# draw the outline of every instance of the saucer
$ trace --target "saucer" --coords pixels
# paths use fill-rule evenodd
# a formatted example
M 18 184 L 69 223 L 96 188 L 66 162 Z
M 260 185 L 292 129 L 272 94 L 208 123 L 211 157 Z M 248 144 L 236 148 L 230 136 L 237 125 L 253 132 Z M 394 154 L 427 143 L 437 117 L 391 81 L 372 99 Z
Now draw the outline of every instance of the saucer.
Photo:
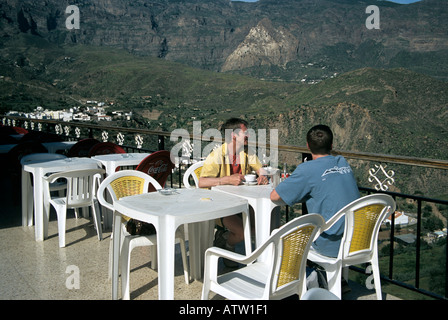
M 258 182 L 257 181 L 253 181 L 251 182 L 243 182 L 245 186 L 246 185 L 257 185 Z

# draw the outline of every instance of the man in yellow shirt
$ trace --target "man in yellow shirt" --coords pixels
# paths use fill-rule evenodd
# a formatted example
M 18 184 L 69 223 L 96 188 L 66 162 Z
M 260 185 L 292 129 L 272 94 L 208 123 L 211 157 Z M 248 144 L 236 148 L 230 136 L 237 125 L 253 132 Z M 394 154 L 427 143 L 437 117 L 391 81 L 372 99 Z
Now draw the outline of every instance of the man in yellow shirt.
M 221 132 L 225 134 L 225 143 L 219 148 L 212 151 L 205 161 L 199 180 L 199 188 L 208 188 L 219 185 L 241 185 L 245 180 L 244 176 L 253 172 L 258 173 L 257 184 L 267 184 L 268 180 L 266 176 L 262 175 L 262 165 L 255 153 L 255 151 L 248 148 L 248 133 L 247 135 L 248 124 L 245 120 L 236 118 L 231 118 L 224 123 L 221 128 Z M 236 244 L 244 240 L 244 233 L 242 219 L 240 215 L 235 215 L 222 218 L 221 222 L 225 230 L 219 229 L 215 236 L 215 245 L 233 251 Z M 231 130 L 230 134 L 227 133 Z

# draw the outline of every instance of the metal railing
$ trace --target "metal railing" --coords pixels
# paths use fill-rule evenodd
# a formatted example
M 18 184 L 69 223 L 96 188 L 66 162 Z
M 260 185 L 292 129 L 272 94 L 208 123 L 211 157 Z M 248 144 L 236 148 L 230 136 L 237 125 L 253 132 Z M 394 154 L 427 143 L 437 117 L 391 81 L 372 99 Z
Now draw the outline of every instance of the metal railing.
M 35 130 L 49 132 L 60 136 L 67 140 L 79 140 L 87 137 L 101 140 L 114 142 L 130 150 L 153 151 L 167 149 L 174 143 L 170 140 L 171 132 L 151 130 L 140 128 L 117 127 L 104 124 L 96 124 L 80 122 L 63 122 L 55 120 L 33 119 L 9 116 L 2 118 L 3 125 L 21 126 L 29 130 Z M 443 283 L 439 283 L 442 289 L 437 293 L 421 288 L 422 273 L 422 258 L 421 251 L 424 244 L 422 238 L 422 228 L 423 214 L 422 203 L 428 203 L 444 207 L 446 219 L 448 208 L 448 201 L 441 199 L 435 199 L 428 197 L 392 192 L 381 186 L 377 188 L 360 187 L 361 193 L 370 193 L 383 192 L 391 195 L 396 199 L 402 199 L 408 201 L 413 201 L 417 203 L 416 222 L 414 283 L 396 280 L 396 261 L 394 260 L 396 248 L 396 237 L 397 227 L 395 223 L 395 215 L 392 216 L 390 227 L 389 248 L 389 259 L 387 275 L 382 275 L 383 280 L 406 289 L 417 292 L 436 299 L 447 299 L 448 291 L 448 251 L 445 238 L 445 248 L 443 260 L 444 268 Z M 448 160 L 443 160 L 358 152 L 336 150 L 336 153 L 343 155 L 347 160 L 365 161 L 383 164 L 396 164 L 416 167 L 438 169 L 443 171 L 448 170 Z M 300 155 L 303 159 L 308 152 L 307 147 L 278 145 L 278 152 Z M 182 172 L 186 168 L 180 163 L 176 169 L 178 173 L 171 176 L 171 186 L 177 184 L 181 188 Z M 209 141 L 211 139 L 190 135 L 191 140 L 197 139 L 201 141 Z M 351 269 L 365 273 L 365 269 L 354 267 Z M 289 209 L 286 207 L 286 215 L 288 220 Z M 264 148 L 270 148 L 269 144 L 265 144 Z M 110 138 L 115 135 L 115 139 Z
M 414 285 L 395 280 L 394 277 L 394 246 L 390 245 L 389 256 L 388 276 L 382 275 L 381 278 L 386 281 L 407 289 L 438 299 L 447 299 L 448 287 L 448 247 L 445 240 L 445 258 L 443 262 L 436 260 L 443 263 L 445 267 L 445 272 L 444 283 L 439 284 L 444 287 L 445 294 L 443 295 L 425 290 L 420 287 L 421 271 L 421 263 L 422 237 L 420 236 L 422 232 L 422 204 L 424 202 L 443 205 L 448 207 L 448 201 L 429 198 L 421 196 L 409 195 L 394 192 L 382 191 L 384 193 L 391 195 L 395 200 L 398 198 L 415 200 L 417 203 L 417 213 L 416 234 L 419 236 L 416 236 L 415 253 L 415 280 Z M 395 216 L 393 215 L 391 220 L 390 229 L 390 241 L 393 245 L 394 241 L 396 228 L 395 221 Z M 359 187 L 360 191 L 369 194 L 378 192 L 377 190 L 369 188 Z

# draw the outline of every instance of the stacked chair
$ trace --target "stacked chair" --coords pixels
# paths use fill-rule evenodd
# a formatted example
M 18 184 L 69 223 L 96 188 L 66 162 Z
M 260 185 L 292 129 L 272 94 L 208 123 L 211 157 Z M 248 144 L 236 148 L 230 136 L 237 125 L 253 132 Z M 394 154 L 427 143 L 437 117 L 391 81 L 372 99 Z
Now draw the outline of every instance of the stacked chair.
M 84 208 L 88 207 L 92 208 L 92 213 L 99 240 L 102 240 L 102 228 L 99 208 L 96 198 L 97 185 L 105 171 L 104 169 L 89 169 L 85 170 L 76 170 L 60 172 L 52 174 L 44 178 L 48 184 L 47 190 L 49 191 L 50 185 L 61 179 L 65 179 L 67 184 L 66 196 L 51 197 L 47 195 L 50 199 L 50 203 L 56 211 L 58 223 L 59 245 L 61 247 L 65 247 L 65 242 L 66 220 L 67 209 L 75 209 L 75 213 L 80 208 Z

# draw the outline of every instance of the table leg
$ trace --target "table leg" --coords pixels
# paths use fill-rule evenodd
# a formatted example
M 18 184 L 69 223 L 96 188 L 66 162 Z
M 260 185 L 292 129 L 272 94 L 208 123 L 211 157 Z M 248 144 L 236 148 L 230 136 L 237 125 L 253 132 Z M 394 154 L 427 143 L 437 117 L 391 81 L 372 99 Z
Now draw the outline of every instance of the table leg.
M 105 207 L 103 207 L 101 208 L 103 215 L 103 227 L 105 230 L 109 230 L 109 228 L 111 228 L 113 224 L 113 212 L 109 209 Z M 109 192 L 106 192 L 106 200 L 109 202 L 113 201 L 112 200 L 110 195 Z M 107 173 L 106 177 L 109 176 Z
M 160 300 L 174 300 L 174 266 L 175 244 L 175 235 L 176 227 L 174 223 L 171 219 L 163 219 L 164 221 L 160 222 L 158 226 L 156 226 L 157 232 L 158 275 L 158 291 Z
M 118 297 L 118 288 L 119 266 L 120 252 L 121 230 L 121 214 L 117 212 L 114 212 L 113 230 L 112 237 L 113 237 L 112 246 L 112 299 L 117 301 Z
M 246 257 L 248 255 L 252 252 L 251 239 L 251 232 L 250 221 L 249 206 L 247 206 L 246 212 L 242 212 L 243 222 L 245 245 L 245 253 Z
M 273 208 L 271 205 L 271 201 L 266 199 L 257 199 L 257 207 L 255 211 L 256 235 L 256 246 L 258 247 L 262 245 L 269 237 L 271 232 L 271 212 Z M 258 259 L 260 261 L 265 261 L 267 257 L 268 252 L 265 250 Z
M 22 180 L 21 184 L 22 192 L 22 226 L 33 226 L 33 192 L 30 177 L 30 173 L 25 171 L 22 168 Z
M 213 246 L 214 237 L 215 221 L 216 220 L 210 220 L 202 222 L 201 223 L 201 238 L 200 240 L 201 248 L 199 260 L 200 262 L 200 279 L 204 278 L 203 277 L 204 271 L 205 257 L 205 253 L 207 249 Z
M 188 224 L 189 245 L 190 265 L 190 278 L 193 280 L 201 280 L 203 276 L 204 260 L 205 251 L 213 245 L 213 231 L 215 224 L 215 220 L 205 221 Z
M 33 189 L 34 197 L 34 203 L 35 225 L 35 237 L 36 241 L 43 241 L 45 232 L 44 229 L 46 228 L 44 227 L 46 223 L 44 219 L 43 208 L 43 183 L 42 178 L 40 174 L 33 175 L 34 191 Z
M 199 259 L 200 253 L 199 238 L 198 233 L 200 229 L 200 223 L 189 223 L 188 226 L 189 248 L 190 276 L 190 280 L 197 280 L 199 273 L 199 266 L 200 262 Z
M 43 239 L 46 239 L 48 236 L 48 225 L 50 214 L 50 200 L 51 196 L 50 195 L 49 184 L 47 183 L 42 183 L 42 196 L 43 202 L 42 207 L 43 227 Z

